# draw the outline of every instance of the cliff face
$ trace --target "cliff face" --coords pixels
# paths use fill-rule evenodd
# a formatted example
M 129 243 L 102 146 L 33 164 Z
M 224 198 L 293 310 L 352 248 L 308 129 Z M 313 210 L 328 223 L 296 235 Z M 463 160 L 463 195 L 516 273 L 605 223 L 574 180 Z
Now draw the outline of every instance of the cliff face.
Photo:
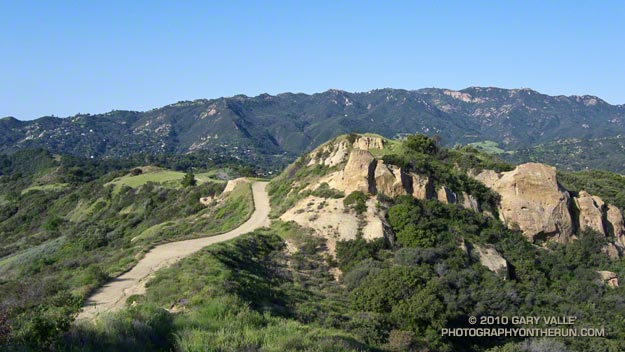
M 379 156 L 393 142 L 380 137 L 363 135 L 337 139 L 323 145 L 306 156 L 306 166 L 322 165 L 329 168 L 328 172 L 309 183 L 306 189 L 312 191 L 324 183 L 347 196 L 352 192 L 359 191 L 369 196 L 366 211 L 360 215 L 354 214 L 344 207 L 341 200 L 326 200 L 310 195 L 298 202 L 281 217 L 285 221 L 295 221 L 301 225 L 313 229 L 328 239 L 330 249 L 335 241 L 354 238 L 360 232 L 368 239 L 384 237 L 388 228 L 385 218 L 385 210 L 376 206 L 377 195 L 392 197 L 408 195 L 421 200 L 434 199 L 447 204 L 456 204 L 478 212 L 482 212 L 480 203 L 472 196 L 464 192 L 457 193 L 444 185 L 435 186 L 433 181 L 426 175 L 418 174 L 384 162 Z M 618 257 L 625 247 L 625 230 L 623 218 L 619 209 L 584 191 L 575 194 L 563 188 L 557 181 L 556 168 L 538 163 L 527 163 L 518 166 L 512 171 L 498 173 L 491 170 L 485 170 L 473 177 L 500 195 L 498 213 L 500 220 L 510 228 L 519 230 L 532 242 L 556 241 L 560 243 L 567 243 L 576 239 L 578 234 L 585 229 L 591 229 L 605 236 L 607 241 L 604 250 L 609 257 Z M 490 216 L 490 211 L 484 214 Z
M 499 214 L 500 218 L 509 228 L 519 228 L 530 241 L 552 239 L 562 243 L 566 243 L 576 238 L 576 233 L 587 229 L 591 229 L 608 236 L 613 236 L 616 244 L 622 246 L 625 242 L 623 238 L 624 232 L 622 213 L 615 207 L 604 203 L 601 198 L 593 196 L 582 190 L 578 195 L 573 195 L 558 184 L 556 177 L 556 169 L 547 165 L 535 163 L 529 163 L 520 165 L 512 171 L 499 173 L 487 169 L 474 177 L 501 195 Z

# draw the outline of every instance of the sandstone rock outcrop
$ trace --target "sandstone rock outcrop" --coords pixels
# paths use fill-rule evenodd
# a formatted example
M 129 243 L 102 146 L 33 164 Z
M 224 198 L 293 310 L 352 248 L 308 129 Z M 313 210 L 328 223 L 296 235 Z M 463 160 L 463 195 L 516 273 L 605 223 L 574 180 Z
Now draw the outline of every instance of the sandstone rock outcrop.
M 603 220 L 604 204 L 600 197 L 593 196 L 582 190 L 577 197 L 574 197 L 574 201 L 578 211 L 579 230 L 591 229 L 605 235 Z
M 436 196 L 431 180 L 426 176 L 404 172 L 400 167 L 393 165 L 389 165 L 380 160 L 375 159 L 369 151 L 360 149 L 353 149 L 349 154 L 346 164 L 343 170 L 337 171 L 321 179 L 320 182 L 327 182 L 331 187 L 343 192 L 347 195 L 355 191 L 359 191 L 370 195 L 383 194 L 390 197 L 394 197 L 402 195 L 411 195 L 416 198 L 422 200 L 435 198 Z M 455 195 L 451 191 L 447 190 L 450 194 L 451 199 L 455 199 Z
M 426 176 L 414 174 L 410 174 L 411 179 L 412 183 L 412 196 L 417 199 L 421 200 L 425 200 L 434 198 L 435 194 L 434 187 L 430 179 Z
M 541 239 L 553 239 L 561 243 L 566 243 L 577 237 L 574 233 L 587 229 L 591 229 L 608 237 L 613 237 L 614 242 L 618 247 L 625 248 L 625 230 L 623 218 L 620 210 L 614 206 L 607 204 L 599 197 L 591 195 L 584 191 L 580 191 L 576 197 L 571 197 L 570 193 L 561 187 L 556 180 L 556 168 L 538 163 L 528 163 L 517 166 L 513 171 L 498 173 L 492 170 L 485 170 L 473 177 L 498 193 L 501 197 L 499 209 L 499 217 L 510 228 L 519 228 L 530 241 Z M 613 246 L 606 246 L 604 250 L 611 258 L 618 256 L 618 249 Z
M 600 276 L 601 280 L 610 287 L 614 288 L 619 286 L 618 279 L 616 273 L 609 271 L 597 271 L 597 272 Z
M 374 185 L 375 193 L 381 193 L 391 197 L 394 197 L 406 194 L 406 179 L 408 176 L 398 167 L 394 165 L 387 165 L 382 161 L 378 160 L 377 163 L 374 174 L 374 178 L 375 182 Z
M 491 170 L 484 171 L 475 177 L 500 194 L 501 198 L 499 213 L 500 219 L 510 227 L 518 227 L 529 240 L 533 241 L 543 236 L 553 237 L 557 241 L 564 244 L 573 238 L 574 225 L 569 210 L 569 204 L 570 198 L 569 193 L 561 189 L 556 180 L 556 169 L 546 165 L 535 163 L 529 163 L 520 165 L 511 171 L 498 174 Z
M 309 166 L 317 164 L 321 165 L 330 166 L 334 166 L 342 163 L 346 161 L 349 154 L 350 146 L 347 140 L 346 139 L 335 142 L 326 144 L 320 147 L 313 153 L 311 155 L 308 165 Z
M 484 246 L 476 245 L 472 245 L 471 252 L 476 255 L 479 259 L 481 264 L 486 267 L 490 270 L 500 275 L 507 276 L 508 274 L 508 264 L 506 260 L 499 254 L 495 248 L 489 245 Z
M 438 189 L 437 194 L 437 198 L 441 203 L 448 204 L 453 204 L 457 203 L 457 197 L 455 193 L 445 186 L 443 186 Z
M 621 211 L 616 207 L 612 205 L 608 205 L 606 213 L 607 227 L 606 225 L 607 234 L 614 237 L 616 244 L 622 246 L 620 247 L 625 247 L 625 232 L 624 223 Z
M 384 141 L 382 138 L 374 136 L 360 136 L 356 138 L 352 147 L 364 150 L 375 149 L 384 149 Z
M 470 195 L 465 192 L 462 192 L 462 202 L 461 204 L 464 208 L 472 210 L 476 212 L 480 212 L 481 210 L 479 203 L 474 197 Z
M 372 193 L 372 177 L 374 174 L 377 164 L 376 159 L 366 150 L 355 149 L 350 152 L 348 160 L 342 175 L 342 187 L 336 187 L 337 189 L 342 190 L 347 194 L 349 194 L 355 191 L 360 191 L 364 193 Z

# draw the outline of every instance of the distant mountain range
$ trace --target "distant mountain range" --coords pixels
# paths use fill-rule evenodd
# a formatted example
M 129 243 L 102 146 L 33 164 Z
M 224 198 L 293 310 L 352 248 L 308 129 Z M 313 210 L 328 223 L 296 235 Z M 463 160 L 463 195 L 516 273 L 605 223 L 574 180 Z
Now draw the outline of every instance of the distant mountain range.
M 264 94 L 254 97 L 238 96 L 208 100 L 183 101 L 145 112 L 117 111 L 97 115 L 83 114 L 62 118 L 48 116 L 30 121 L 20 121 L 11 117 L 0 119 L 0 152 L 10 153 L 20 149 L 37 148 L 95 158 L 128 156 L 133 154 L 186 153 L 198 150 L 208 150 L 223 155 L 235 156 L 248 161 L 274 159 L 284 163 L 338 135 L 353 132 L 376 132 L 388 138 L 417 133 L 440 136 L 445 145 L 476 143 L 491 141 L 504 151 L 520 151 L 502 156 L 529 160 L 544 157 L 544 148 L 532 153 L 536 146 L 557 144 L 561 140 L 589 141 L 575 145 L 592 146 L 592 140 L 608 139 L 617 141 L 625 131 L 625 105 L 611 105 L 595 96 L 550 96 L 528 89 L 508 89 L 472 87 L 458 91 L 430 88 L 411 91 L 398 89 L 382 89 L 359 93 L 332 90 L 312 95 L 288 93 L 273 95 Z M 625 156 L 619 156 L 608 165 L 597 163 L 606 158 L 595 151 L 588 156 L 570 153 L 566 148 L 550 148 L 555 152 L 574 159 L 574 168 L 601 167 L 622 172 Z M 613 152 L 624 154 L 620 149 Z

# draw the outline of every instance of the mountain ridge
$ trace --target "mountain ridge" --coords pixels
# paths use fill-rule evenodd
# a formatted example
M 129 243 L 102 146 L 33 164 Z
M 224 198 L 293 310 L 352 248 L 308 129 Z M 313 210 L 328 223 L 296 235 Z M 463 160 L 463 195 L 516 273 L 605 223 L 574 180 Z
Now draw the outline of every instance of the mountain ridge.
M 435 88 L 412 90 L 386 88 L 354 93 L 334 89 L 312 94 L 299 93 L 261 94 L 255 97 L 238 96 L 178 102 L 143 112 L 116 110 L 102 114 L 80 114 L 64 118 L 48 116 L 28 121 L 4 118 L 0 122 L 5 127 L 0 132 L 0 152 L 9 153 L 22 149 L 40 148 L 92 158 L 124 157 L 138 153 L 155 154 L 172 153 L 181 154 L 203 150 L 256 162 L 272 157 L 283 166 L 301 154 L 340 134 L 373 132 L 391 138 L 417 133 L 440 136 L 445 145 L 493 141 L 509 152 L 564 138 L 590 139 L 616 136 L 625 132 L 625 106 L 612 105 L 595 96 L 549 96 L 530 89 L 507 89 L 491 87 L 469 87 L 459 91 Z

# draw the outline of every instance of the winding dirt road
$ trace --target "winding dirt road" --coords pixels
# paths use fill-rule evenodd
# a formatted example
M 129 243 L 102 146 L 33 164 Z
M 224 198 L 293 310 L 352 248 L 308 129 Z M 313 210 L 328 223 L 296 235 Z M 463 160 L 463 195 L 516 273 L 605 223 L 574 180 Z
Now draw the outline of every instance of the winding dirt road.
M 121 309 L 125 304 L 126 298 L 134 294 L 143 294 L 145 290 L 145 284 L 154 274 L 158 270 L 174 263 L 206 246 L 228 240 L 270 224 L 268 216 L 270 209 L 268 196 L 266 192 L 267 182 L 254 182 L 252 185 L 253 197 L 255 209 L 250 218 L 240 226 L 229 232 L 220 235 L 168 243 L 154 247 L 129 271 L 114 279 L 97 290 L 85 303 L 76 319 L 92 319 L 101 313 Z

